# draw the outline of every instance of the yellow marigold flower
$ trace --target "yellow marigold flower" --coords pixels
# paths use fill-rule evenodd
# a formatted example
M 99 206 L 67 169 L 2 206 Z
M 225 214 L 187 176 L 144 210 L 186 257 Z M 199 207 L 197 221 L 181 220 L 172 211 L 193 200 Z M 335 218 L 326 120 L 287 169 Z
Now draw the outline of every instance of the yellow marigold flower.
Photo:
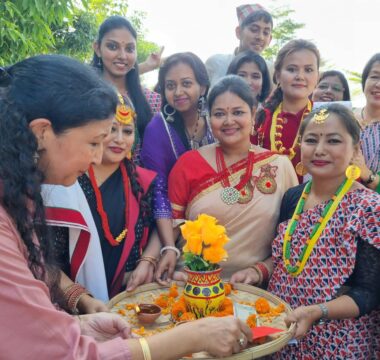
M 182 235 L 186 241 L 189 237 L 196 235 L 200 235 L 201 233 L 201 223 L 196 221 L 186 221 L 184 225 L 180 226 L 181 231 Z
M 210 226 L 206 225 L 202 228 L 202 238 L 205 245 L 207 245 L 220 244 L 220 243 L 225 235 L 225 229 L 223 226 L 219 225 L 214 225 Z
M 183 251 L 186 252 L 190 252 L 196 255 L 200 255 L 202 251 L 202 245 L 203 247 L 202 239 L 200 235 L 192 235 L 187 239 L 186 240 L 186 244 L 183 248 Z
M 208 226 L 215 225 L 217 222 L 216 218 L 206 214 L 200 214 L 197 219 L 201 224 L 203 226 Z
M 223 247 L 217 246 L 210 246 L 208 247 L 203 249 L 203 259 L 211 263 L 218 263 L 222 261 L 227 258 L 227 254 L 226 250 L 223 249 Z

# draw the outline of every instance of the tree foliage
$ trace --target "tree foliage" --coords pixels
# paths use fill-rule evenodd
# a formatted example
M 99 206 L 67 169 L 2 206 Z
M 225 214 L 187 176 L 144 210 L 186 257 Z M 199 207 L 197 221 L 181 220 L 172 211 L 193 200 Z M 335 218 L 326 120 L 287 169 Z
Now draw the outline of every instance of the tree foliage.
M 297 30 L 303 28 L 305 24 L 296 22 L 291 19 L 291 15 L 296 11 L 290 9 L 287 7 L 278 7 L 280 8 L 271 9 L 270 12 L 274 20 L 274 27 L 272 33 L 272 37 L 271 46 L 263 51 L 263 56 L 267 59 L 274 61 L 274 60 L 282 46 L 290 40 L 294 38 Z
M 0 0 L 0 22 L 1 26 L 0 37 L 0 65 L 9 64 L 16 62 L 33 55 L 43 53 L 61 53 L 78 59 L 82 61 L 89 61 L 92 56 L 92 43 L 95 39 L 99 25 L 110 15 L 126 15 L 128 10 L 127 0 Z M 146 31 L 143 26 L 145 16 L 144 12 L 135 12 L 129 18 L 136 29 L 138 36 L 137 50 L 139 62 L 143 61 L 153 51 L 157 50 L 158 46 L 152 42 L 146 41 L 145 36 Z
M 55 40 L 53 31 L 51 29 L 64 23 L 70 23 L 76 6 L 86 6 L 87 0 L 62 0 L 58 1 L 52 0 L 2 0 L 0 3 L 0 22 L 1 26 L 0 37 L 0 64 L 10 64 L 32 55 L 40 53 L 50 52 L 54 50 Z

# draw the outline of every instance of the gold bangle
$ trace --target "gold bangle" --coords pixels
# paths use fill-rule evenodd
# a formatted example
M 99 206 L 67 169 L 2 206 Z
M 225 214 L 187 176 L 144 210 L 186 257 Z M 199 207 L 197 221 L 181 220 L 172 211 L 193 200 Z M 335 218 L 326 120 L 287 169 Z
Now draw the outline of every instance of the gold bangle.
M 147 340 L 144 338 L 139 338 L 139 342 L 142 349 L 144 360 L 152 360 L 150 349 Z

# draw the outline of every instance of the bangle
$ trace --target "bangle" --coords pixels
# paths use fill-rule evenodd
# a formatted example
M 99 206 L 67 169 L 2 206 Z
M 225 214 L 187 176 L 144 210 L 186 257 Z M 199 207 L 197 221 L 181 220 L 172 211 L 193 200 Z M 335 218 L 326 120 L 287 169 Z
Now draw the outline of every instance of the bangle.
M 157 263 L 157 259 L 151 256 L 141 256 L 141 258 L 137 260 L 137 263 L 144 261 L 146 261 L 153 265 L 155 271 L 156 269 Z
M 74 283 L 66 288 L 64 291 L 63 297 L 64 297 L 68 310 L 73 314 L 78 314 L 79 312 L 77 308 L 79 301 L 83 295 L 87 295 L 92 296 L 84 287 L 77 283 Z
M 139 342 L 142 349 L 144 360 L 152 360 L 150 349 L 147 340 L 144 338 L 139 338 Z
M 255 266 L 251 266 L 251 268 L 255 270 L 257 273 L 259 277 L 259 280 L 257 284 L 258 285 L 260 286 L 262 284 L 263 280 L 263 275 L 259 268 L 254 265 Z
M 178 249 L 174 246 L 163 246 L 165 247 L 161 248 L 160 252 L 160 256 L 162 256 L 163 253 L 167 250 L 172 250 L 176 252 L 176 256 L 177 260 L 180 258 L 181 254 L 180 250 Z
M 322 315 L 319 321 L 318 320 L 318 325 L 321 325 L 325 323 L 328 318 L 328 309 L 326 305 L 324 304 L 317 304 L 317 305 L 320 309 L 322 311 Z
M 263 284 L 267 284 L 269 281 L 270 275 L 269 270 L 266 265 L 266 264 L 262 262 L 259 262 L 255 264 L 255 268 L 256 266 L 260 271 L 262 274 L 262 282 Z

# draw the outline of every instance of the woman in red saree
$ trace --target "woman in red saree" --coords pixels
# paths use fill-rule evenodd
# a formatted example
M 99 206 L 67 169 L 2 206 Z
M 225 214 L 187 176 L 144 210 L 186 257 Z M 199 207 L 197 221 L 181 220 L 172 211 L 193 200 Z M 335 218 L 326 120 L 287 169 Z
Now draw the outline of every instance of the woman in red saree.
M 219 143 L 210 145 L 186 153 L 178 160 L 169 177 L 169 197 L 172 205 L 174 222 L 178 225 L 186 219 L 194 219 L 201 213 L 206 213 L 217 218 L 220 224 L 225 226 L 231 240 L 226 246 L 229 256 L 228 260 L 222 264 L 224 278 L 229 278 L 233 281 L 248 282 L 263 284 L 267 281 L 271 268 L 266 265 L 266 260 L 270 257 L 271 241 L 275 232 L 282 197 L 287 189 L 298 182 L 291 164 L 287 157 L 272 153 L 259 147 L 250 145 L 250 133 L 256 105 L 249 87 L 241 78 L 232 75 L 224 78 L 212 89 L 209 98 L 209 105 L 212 130 Z M 250 266 L 252 271 L 241 278 L 239 270 Z

